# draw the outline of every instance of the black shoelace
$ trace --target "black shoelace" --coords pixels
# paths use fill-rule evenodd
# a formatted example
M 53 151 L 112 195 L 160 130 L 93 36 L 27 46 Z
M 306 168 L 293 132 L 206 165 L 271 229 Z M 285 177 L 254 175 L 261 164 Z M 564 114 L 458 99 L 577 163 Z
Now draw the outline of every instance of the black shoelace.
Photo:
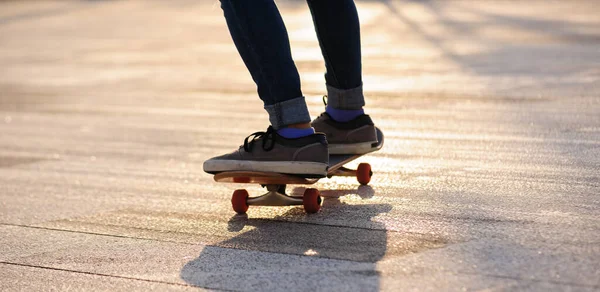
M 251 152 L 255 144 L 256 140 L 263 138 L 262 143 L 262 147 L 265 151 L 269 151 L 273 149 L 275 145 L 276 131 L 272 126 L 269 126 L 266 132 L 256 132 L 252 134 L 245 138 L 243 147 L 246 152 Z

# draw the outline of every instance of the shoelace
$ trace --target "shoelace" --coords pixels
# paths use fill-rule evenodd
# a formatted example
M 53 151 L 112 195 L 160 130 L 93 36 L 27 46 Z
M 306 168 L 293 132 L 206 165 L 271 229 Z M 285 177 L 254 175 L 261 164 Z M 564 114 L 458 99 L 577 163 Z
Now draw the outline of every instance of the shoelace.
M 275 144 L 276 133 L 275 129 L 271 126 L 269 126 L 266 132 L 256 132 L 252 134 L 245 138 L 243 147 L 246 152 L 251 152 L 255 144 L 256 140 L 263 138 L 262 143 L 262 148 L 266 151 L 270 151 L 274 148 Z
M 328 97 L 327 95 L 323 95 L 322 100 L 326 108 L 327 104 Z M 318 118 L 314 120 L 313 121 L 313 122 L 317 120 L 320 117 L 324 115 L 326 113 L 324 112 L 320 114 Z

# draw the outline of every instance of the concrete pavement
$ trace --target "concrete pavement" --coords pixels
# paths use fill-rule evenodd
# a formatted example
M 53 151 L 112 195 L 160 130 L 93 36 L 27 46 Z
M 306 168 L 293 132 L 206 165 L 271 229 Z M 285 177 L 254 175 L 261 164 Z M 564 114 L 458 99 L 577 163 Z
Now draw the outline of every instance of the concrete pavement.
M 600 23 L 600 7 L 593 1 L 363 1 L 358 1 L 363 33 L 364 77 L 369 112 L 386 134 L 385 149 L 360 160 L 371 162 L 376 173 L 370 185 L 359 187 L 353 179 L 326 179 L 314 185 L 328 195 L 319 214 L 305 215 L 301 208 L 251 207 L 247 216 L 235 216 L 229 202 L 231 193 L 241 185 L 217 184 L 201 170 L 203 160 L 239 146 L 248 134 L 266 128 L 267 116 L 227 32 L 217 1 L 177 1 L 0 1 L 0 280 L 0 290 L 284 290 L 387 291 L 410 290 L 556 290 L 595 291 L 600 289 Z M 305 1 L 277 1 L 287 24 L 311 113 L 315 116 L 322 110 L 323 65 Z M 251 195 L 261 193 L 261 187 L 248 185 Z

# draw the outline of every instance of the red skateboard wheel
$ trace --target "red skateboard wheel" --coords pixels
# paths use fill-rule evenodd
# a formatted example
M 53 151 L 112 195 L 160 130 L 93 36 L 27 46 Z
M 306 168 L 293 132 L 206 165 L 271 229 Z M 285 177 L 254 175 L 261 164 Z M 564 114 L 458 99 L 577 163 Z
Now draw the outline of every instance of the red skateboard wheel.
M 320 197 L 320 193 L 317 189 L 311 188 L 309 188 L 305 190 L 303 198 L 303 204 L 304 208 L 307 213 L 317 213 L 320 209 L 320 205 L 321 201 Z
M 362 185 L 367 185 L 370 181 L 373 173 L 372 173 L 370 164 L 366 163 L 360 163 L 357 169 L 356 177 L 357 177 L 358 182 Z
M 234 192 L 231 199 L 233 210 L 239 214 L 245 214 L 248 209 L 248 205 L 247 200 L 249 196 L 248 192 L 244 189 L 239 189 L 235 191 Z

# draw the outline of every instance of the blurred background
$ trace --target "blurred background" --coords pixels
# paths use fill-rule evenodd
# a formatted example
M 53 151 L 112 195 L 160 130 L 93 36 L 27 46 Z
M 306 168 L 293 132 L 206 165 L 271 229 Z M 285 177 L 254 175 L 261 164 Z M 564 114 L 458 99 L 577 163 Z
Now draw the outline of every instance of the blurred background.
M 253 83 L 235 50 L 226 28 L 218 1 L 18 1 L 2 1 L 0 16 L 1 66 L 0 77 L 3 92 L 35 90 L 50 94 L 55 91 L 75 93 L 82 104 L 93 96 L 102 96 L 105 102 L 144 104 L 160 98 L 162 103 L 185 104 L 187 108 L 201 106 L 205 94 L 225 92 L 254 93 Z M 361 18 L 364 62 L 365 88 L 372 95 L 451 95 L 470 96 L 533 97 L 598 94 L 599 43 L 598 3 L 593 1 L 405 1 L 357 1 Z M 323 65 L 312 23 L 305 1 L 277 1 L 288 27 L 294 56 L 302 76 L 304 90 L 308 96 L 318 96 L 324 93 Z

